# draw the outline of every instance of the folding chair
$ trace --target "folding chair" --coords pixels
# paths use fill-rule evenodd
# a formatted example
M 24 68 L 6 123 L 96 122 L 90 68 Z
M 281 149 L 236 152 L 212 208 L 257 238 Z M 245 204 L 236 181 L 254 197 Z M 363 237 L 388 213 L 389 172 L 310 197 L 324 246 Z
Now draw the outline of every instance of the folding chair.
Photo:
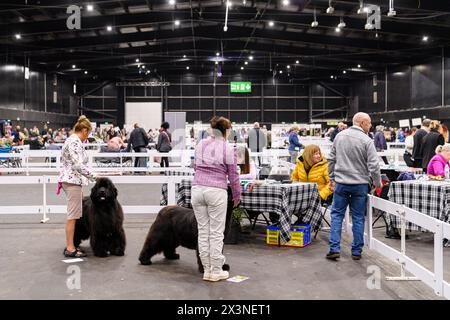
M 323 221 L 327 224 L 329 228 L 331 228 L 331 224 L 330 223 L 325 217 L 326 213 L 328 209 L 331 205 L 332 203 L 333 195 L 331 195 L 325 200 L 323 200 L 321 201 L 322 211 L 321 221 Z M 314 239 L 316 239 L 318 233 L 321 228 L 317 228 L 317 229 L 315 232 Z

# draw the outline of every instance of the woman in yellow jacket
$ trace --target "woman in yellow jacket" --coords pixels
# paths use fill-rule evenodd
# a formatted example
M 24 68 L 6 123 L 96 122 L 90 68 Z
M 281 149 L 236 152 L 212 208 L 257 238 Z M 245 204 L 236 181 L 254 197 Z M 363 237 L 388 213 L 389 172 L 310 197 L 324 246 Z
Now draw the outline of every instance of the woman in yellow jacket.
M 297 159 L 296 166 L 292 174 L 291 178 L 293 182 L 304 182 L 317 183 L 321 199 L 325 200 L 333 193 L 329 188 L 328 166 L 327 161 L 322 155 L 320 148 L 316 145 L 310 144 L 304 150 L 303 154 Z

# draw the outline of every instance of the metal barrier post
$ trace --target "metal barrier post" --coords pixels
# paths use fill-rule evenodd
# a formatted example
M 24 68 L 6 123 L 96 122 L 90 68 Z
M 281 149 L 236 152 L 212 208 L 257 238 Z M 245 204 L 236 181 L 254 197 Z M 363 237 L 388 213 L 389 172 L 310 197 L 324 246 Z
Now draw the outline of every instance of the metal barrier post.
M 438 223 L 436 226 L 436 231 L 434 234 L 434 266 L 435 282 L 435 286 L 434 290 L 437 295 L 442 296 L 444 291 L 443 283 L 444 277 L 443 268 L 444 264 L 443 257 L 443 223 Z
M 398 260 L 399 264 L 400 262 L 401 273 L 400 277 L 386 277 L 387 282 L 388 281 L 419 281 L 421 280 L 416 277 L 410 277 L 406 276 L 405 269 L 406 244 L 406 217 L 405 219 L 406 211 L 405 210 L 399 211 L 396 212 L 400 215 L 401 221 L 401 256 Z
M 44 176 L 42 177 L 43 189 L 43 218 L 41 221 L 41 223 L 45 223 L 49 221 L 50 220 L 47 216 L 47 203 L 46 190 L 47 190 L 46 186 L 47 182 L 45 180 L 46 177 Z

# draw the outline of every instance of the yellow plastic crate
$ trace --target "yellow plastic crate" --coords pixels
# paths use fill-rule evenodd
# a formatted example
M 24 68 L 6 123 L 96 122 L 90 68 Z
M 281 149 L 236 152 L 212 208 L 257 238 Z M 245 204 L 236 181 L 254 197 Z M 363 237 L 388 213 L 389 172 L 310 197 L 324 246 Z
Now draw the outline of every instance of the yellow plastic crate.
M 291 226 L 290 230 L 291 234 L 291 238 L 289 242 L 285 243 L 280 243 L 280 231 L 278 226 L 274 225 L 267 226 L 266 237 L 266 243 L 269 245 L 283 246 L 290 247 L 305 247 L 311 243 L 311 225 L 295 225 Z

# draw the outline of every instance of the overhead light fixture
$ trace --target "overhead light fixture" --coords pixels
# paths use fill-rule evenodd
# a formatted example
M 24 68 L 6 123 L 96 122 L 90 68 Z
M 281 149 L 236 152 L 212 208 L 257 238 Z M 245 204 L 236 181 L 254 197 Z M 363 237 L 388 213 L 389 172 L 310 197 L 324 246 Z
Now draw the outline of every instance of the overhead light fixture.
M 281 70 L 278 72 L 281 74 L 284 72 Z
M 313 17 L 314 15 L 314 20 L 311 24 L 311 27 L 315 28 L 315 26 L 316 28 L 319 24 L 317 20 L 316 14 L 316 10 L 314 7 Z
M 246 5 L 246 0 L 243 0 L 243 5 Z
M 107 28 L 106 28 L 108 32 L 111 32 L 112 30 L 112 26 L 107 26 Z
M 331 2 L 333 1 L 329 0 L 329 6 L 326 11 L 327 14 L 332 14 L 334 13 L 334 9 L 331 4 Z
M 135 63 L 139 63 L 140 61 L 140 59 L 138 57 L 135 61 L 137 62 Z
M 284 6 L 288 6 L 290 3 L 290 1 L 288 0 L 283 0 L 282 3 Z
M 269 21 L 269 26 L 272 27 L 274 26 L 274 21 Z
M 336 27 L 335 30 L 335 32 L 340 33 L 341 31 L 342 30 L 338 27 Z
M 87 7 L 87 11 L 92 12 L 94 10 L 94 6 L 92 4 L 88 4 Z
M 429 39 L 429 37 L 427 36 L 423 36 L 422 40 L 423 42 L 427 42 Z
M 227 2 L 227 6 L 230 8 L 231 8 L 233 4 L 232 3 L 232 2 L 228 0 Z
M 329 77 L 332 79 L 334 79 L 334 76 L 332 75 Z
M 364 9 L 364 4 L 362 0 L 360 0 L 360 6 L 358 10 L 357 9 L 357 14 L 363 14 L 365 12 Z
M 376 33 L 375 36 L 377 39 L 379 37 L 378 33 Z
M 183 54 L 183 58 L 186 58 L 188 56 L 184 55 Z
M 174 0 L 169 0 L 169 4 L 171 5 L 175 5 L 176 1 Z
M 189 70 L 191 68 L 188 66 L 187 65 L 186 70 Z
M 396 11 L 394 9 L 394 0 L 390 0 L 389 3 L 389 12 L 387 14 L 388 17 L 391 17 L 396 16 Z
M 253 60 L 254 57 L 253 56 L 249 56 L 249 60 Z
M 175 20 L 174 24 L 176 25 L 174 26 L 179 26 L 180 25 L 180 21 L 179 20 Z
M 88 74 L 88 71 L 84 71 L 84 74 Z
M 76 67 L 76 65 L 72 65 L 72 69 L 75 69 Z
M 244 67 L 242 65 L 241 70 L 244 70 Z
M 215 61 L 215 64 L 218 65 L 218 61 Z
M 344 71 L 341 73 L 346 74 L 347 73 L 346 70 L 342 70 Z
M 20 40 L 22 38 L 20 34 L 15 34 L 15 38 L 18 40 Z
M 361 68 L 361 64 L 358 64 L 358 68 Z
M 294 63 L 299 64 L 299 60 L 295 60 L 297 61 Z
M 343 21 L 343 17 L 340 18 L 340 23 L 338 24 L 338 28 L 342 28 L 341 29 L 346 27 L 346 23 Z
M 244 64 L 247 65 L 248 65 L 248 62 L 246 60 Z
M 287 69 L 290 69 L 291 68 L 290 65 L 287 65 Z
M 216 56 L 220 56 L 220 53 L 218 52 L 216 52 Z
M 142 69 L 145 69 L 147 67 L 144 65 L 142 65 Z

